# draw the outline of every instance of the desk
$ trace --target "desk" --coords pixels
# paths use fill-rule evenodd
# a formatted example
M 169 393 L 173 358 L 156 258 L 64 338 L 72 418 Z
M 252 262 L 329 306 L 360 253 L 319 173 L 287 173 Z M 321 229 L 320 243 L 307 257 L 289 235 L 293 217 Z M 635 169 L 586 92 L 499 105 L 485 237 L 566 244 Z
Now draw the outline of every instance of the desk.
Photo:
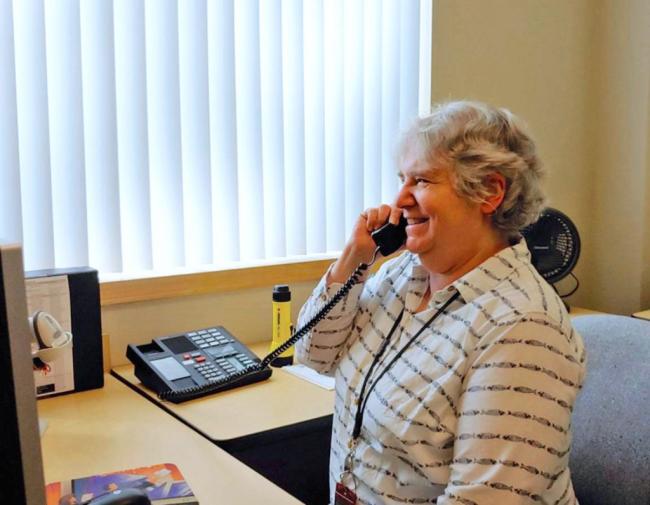
M 587 315 L 602 314 L 602 312 L 595 311 L 590 309 L 587 309 L 579 307 L 574 307 L 572 306 L 569 313 L 571 317 L 573 317 L 583 315 Z
M 149 398 L 161 407 L 182 420 L 215 442 L 226 445 L 231 441 L 270 430 L 275 430 L 330 416 L 334 406 L 334 392 L 326 390 L 294 376 L 280 369 L 273 369 L 273 375 L 267 380 L 178 404 L 158 400 L 156 394 L 141 384 L 134 373 L 132 364 L 113 368 L 113 374 Z M 268 348 L 267 343 L 249 345 L 251 350 L 259 356 L 265 355 Z
M 299 504 L 297 500 L 232 457 L 156 407 L 112 377 L 105 376 L 105 388 L 38 400 L 39 417 L 49 423 L 42 439 L 44 470 L 47 482 L 167 462 L 177 464 L 202 505 L 266 503 L 277 504 Z
M 641 311 L 633 314 L 632 316 L 636 318 L 647 319 L 645 320 L 650 320 L 650 310 L 644 310 L 646 311 Z
M 132 364 L 113 368 L 112 374 L 149 399 L 157 405 L 272 481 L 307 503 L 319 503 L 327 499 L 329 456 L 334 393 L 298 378 L 280 369 L 273 369 L 273 375 L 267 380 L 178 404 L 160 401 L 152 391 L 142 385 L 134 374 Z M 269 343 L 251 344 L 250 349 L 259 356 L 266 355 Z

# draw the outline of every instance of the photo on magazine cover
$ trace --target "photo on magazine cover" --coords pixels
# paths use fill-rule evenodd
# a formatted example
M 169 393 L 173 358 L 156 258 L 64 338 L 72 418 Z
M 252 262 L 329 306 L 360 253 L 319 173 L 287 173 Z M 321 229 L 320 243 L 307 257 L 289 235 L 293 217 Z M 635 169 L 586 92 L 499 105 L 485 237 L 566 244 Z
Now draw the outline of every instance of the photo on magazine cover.
M 120 494 L 123 489 L 140 489 L 146 493 L 153 505 L 199 504 L 194 494 L 176 465 L 168 463 L 86 477 L 48 484 L 46 489 L 47 505 L 79 505 L 92 499 L 109 494 Z

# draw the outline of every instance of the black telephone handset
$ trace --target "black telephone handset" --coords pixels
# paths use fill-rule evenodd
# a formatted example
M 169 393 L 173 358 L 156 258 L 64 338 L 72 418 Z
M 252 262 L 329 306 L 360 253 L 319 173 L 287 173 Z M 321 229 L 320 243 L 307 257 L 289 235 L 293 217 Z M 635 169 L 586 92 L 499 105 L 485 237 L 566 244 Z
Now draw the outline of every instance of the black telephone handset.
M 271 376 L 270 363 L 307 333 L 332 310 L 335 305 L 359 282 L 362 275 L 374 261 L 378 252 L 386 257 L 397 251 L 406 241 L 406 219 L 402 216 L 398 225 L 387 223 L 370 235 L 378 246 L 369 264 L 362 263 L 333 297 L 319 311 L 311 320 L 300 328 L 285 342 L 261 360 L 223 327 L 208 328 L 187 333 L 154 339 L 150 344 L 140 345 L 129 344 L 126 357 L 135 365 L 135 374 L 144 385 L 154 390 L 161 399 L 177 403 L 247 384 L 264 380 Z
M 398 224 L 387 223 L 377 230 L 372 233 L 371 236 L 377 245 L 379 250 L 383 256 L 388 256 L 396 251 L 403 246 L 406 240 L 406 231 L 407 221 L 405 217 L 401 216 Z

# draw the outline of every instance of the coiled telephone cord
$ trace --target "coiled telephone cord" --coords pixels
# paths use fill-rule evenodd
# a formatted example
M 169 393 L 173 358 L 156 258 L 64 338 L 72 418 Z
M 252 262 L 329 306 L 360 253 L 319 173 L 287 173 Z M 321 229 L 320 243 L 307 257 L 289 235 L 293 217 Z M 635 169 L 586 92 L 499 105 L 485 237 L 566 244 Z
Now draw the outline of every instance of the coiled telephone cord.
M 226 384 L 234 384 L 250 375 L 259 373 L 269 367 L 270 363 L 293 345 L 319 323 L 349 292 L 360 280 L 364 273 L 375 261 L 379 248 L 374 251 L 372 259 L 369 263 L 362 263 L 358 266 L 345 283 L 335 294 L 318 312 L 313 318 L 299 329 L 286 341 L 264 358 L 259 364 L 255 364 L 209 384 L 192 386 L 182 389 L 162 391 L 158 396 L 162 400 L 170 400 L 175 398 L 192 397 L 196 395 L 203 395 L 223 389 Z
M 362 276 L 369 267 L 374 261 L 374 255 L 373 260 L 369 264 L 363 263 L 358 266 L 346 282 L 332 298 L 332 299 L 323 306 L 314 317 L 297 331 L 286 341 L 264 358 L 259 365 L 261 370 L 265 368 L 275 359 L 297 342 L 301 338 L 318 324 L 334 307 L 340 300 L 348 294 L 352 287 L 359 283 Z

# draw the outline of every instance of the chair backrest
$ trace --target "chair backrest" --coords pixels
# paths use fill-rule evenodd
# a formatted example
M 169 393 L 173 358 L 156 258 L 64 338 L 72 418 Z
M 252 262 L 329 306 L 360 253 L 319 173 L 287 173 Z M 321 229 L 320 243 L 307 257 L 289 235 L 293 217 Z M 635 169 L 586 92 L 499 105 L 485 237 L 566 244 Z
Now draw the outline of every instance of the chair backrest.
M 587 353 L 587 375 L 573 412 L 573 441 L 570 465 L 575 492 L 581 505 L 650 505 L 650 321 L 612 315 L 589 315 L 573 318 L 573 325 L 583 337 Z

